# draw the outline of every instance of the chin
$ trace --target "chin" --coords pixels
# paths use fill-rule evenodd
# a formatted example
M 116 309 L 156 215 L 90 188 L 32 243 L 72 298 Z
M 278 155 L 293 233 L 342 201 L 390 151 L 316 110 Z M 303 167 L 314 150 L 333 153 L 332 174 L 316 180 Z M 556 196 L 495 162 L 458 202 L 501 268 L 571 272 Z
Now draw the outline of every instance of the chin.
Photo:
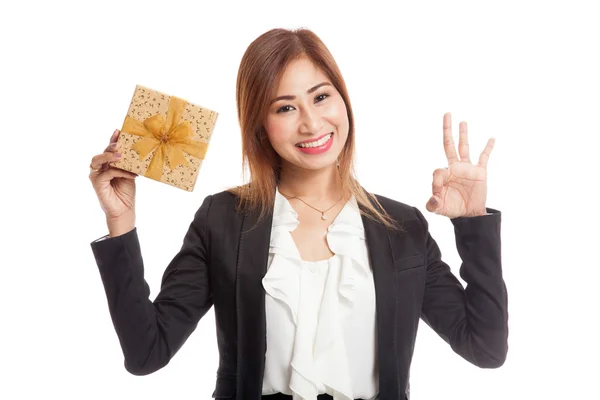
M 316 171 L 316 170 L 320 170 L 328 168 L 335 167 L 335 158 L 332 160 L 326 159 L 320 160 L 314 160 L 307 162 L 294 162 L 293 164 L 298 168 Z

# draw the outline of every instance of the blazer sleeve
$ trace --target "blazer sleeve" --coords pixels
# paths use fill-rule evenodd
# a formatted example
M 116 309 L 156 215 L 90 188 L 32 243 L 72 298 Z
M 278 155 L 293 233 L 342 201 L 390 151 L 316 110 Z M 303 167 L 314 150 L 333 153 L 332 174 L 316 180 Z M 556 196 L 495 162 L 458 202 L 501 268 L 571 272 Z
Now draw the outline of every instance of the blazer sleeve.
M 169 264 L 163 274 L 160 291 L 153 302 L 149 299 L 150 289 L 144 278 L 144 266 L 136 228 L 122 235 L 91 243 L 92 249 L 107 297 L 109 312 L 123 352 L 125 369 L 135 375 L 146 375 L 154 372 L 165 366 L 181 347 L 196 327 L 199 321 L 213 305 L 208 268 L 208 252 L 209 246 L 206 225 L 211 202 L 211 196 L 207 196 L 198 210 L 184 238 L 182 247 Z
M 415 208 L 418 217 L 422 223 L 426 248 L 426 282 L 421 317 L 434 331 L 448 343 L 455 352 L 471 363 L 482 368 L 497 368 L 504 364 L 508 349 L 508 329 L 507 292 L 502 272 L 501 257 L 501 239 L 500 234 L 501 214 L 498 210 L 487 208 L 488 215 L 450 219 L 454 227 L 457 249 L 462 261 L 459 272 L 460 276 L 466 283 L 465 289 L 452 273 L 449 266 L 441 260 L 441 251 L 428 230 L 428 224 L 422 213 Z

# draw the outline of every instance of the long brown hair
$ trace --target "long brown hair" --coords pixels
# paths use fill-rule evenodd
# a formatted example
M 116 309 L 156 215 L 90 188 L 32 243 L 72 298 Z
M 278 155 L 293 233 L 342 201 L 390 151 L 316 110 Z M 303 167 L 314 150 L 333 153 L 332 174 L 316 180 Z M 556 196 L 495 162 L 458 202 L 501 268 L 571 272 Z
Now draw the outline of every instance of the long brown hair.
M 345 82 L 339 68 L 329 50 L 316 34 L 307 29 L 288 30 L 279 28 L 270 30 L 257 38 L 250 44 L 242 58 L 238 72 L 236 88 L 237 113 L 242 135 L 242 168 L 248 167 L 252 180 L 247 184 L 227 189 L 239 198 L 238 209 L 243 212 L 250 211 L 260 211 L 260 219 L 270 212 L 274 200 L 275 190 L 280 178 L 281 160 L 271 145 L 264 128 L 270 102 L 286 67 L 290 62 L 301 57 L 307 57 L 327 75 L 344 100 L 347 110 L 349 122 L 349 131 L 345 145 L 338 158 L 343 193 L 347 196 L 352 193 L 358 202 L 367 212 L 363 214 L 393 230 L 403 231 L 396 221 L 385 211 L 375 196 L 365 191 L 355 178 L 354 161 L 355 142 L 353 113 Z

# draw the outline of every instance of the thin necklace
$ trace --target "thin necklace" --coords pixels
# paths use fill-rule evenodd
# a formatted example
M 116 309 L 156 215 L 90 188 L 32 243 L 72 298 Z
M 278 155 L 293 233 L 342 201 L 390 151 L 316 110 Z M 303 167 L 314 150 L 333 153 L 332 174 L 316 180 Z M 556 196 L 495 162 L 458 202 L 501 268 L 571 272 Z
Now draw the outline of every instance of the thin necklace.
M 283 195 L 287 198 L 290 199 L 296 198 L 311 208 L 321 213 L 322 214 L 321 216 L 322 220 L 326 220 L 328 218 L 325 214 L 326 212 L 330 210 L 342 200 L 343 196 L 344 195 L 341 196 L 339 200 L 330 207 L 327 209 L 323 211 L 316 208 L 306 202 L 300 198 L 296 196 L 291 197 L 280 192 Z

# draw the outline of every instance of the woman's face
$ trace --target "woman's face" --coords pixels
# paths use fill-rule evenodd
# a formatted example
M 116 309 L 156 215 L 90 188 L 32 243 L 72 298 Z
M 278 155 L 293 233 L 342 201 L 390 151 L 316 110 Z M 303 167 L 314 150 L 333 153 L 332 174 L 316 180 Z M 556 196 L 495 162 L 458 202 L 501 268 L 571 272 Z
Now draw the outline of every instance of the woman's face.
M 341 96 L 325 74 L 307 58 L 301 58 L 291 62 L 287 67 L 277 88 L 275 97 L 270 105 L 265 125 L 267 136 L 275 151 L 281 156 L 283 168 L 292 166 L 304 169 L 316 170 L 332 166 L 343 148 L 348 136 L 349 124 L 346 106 Z

